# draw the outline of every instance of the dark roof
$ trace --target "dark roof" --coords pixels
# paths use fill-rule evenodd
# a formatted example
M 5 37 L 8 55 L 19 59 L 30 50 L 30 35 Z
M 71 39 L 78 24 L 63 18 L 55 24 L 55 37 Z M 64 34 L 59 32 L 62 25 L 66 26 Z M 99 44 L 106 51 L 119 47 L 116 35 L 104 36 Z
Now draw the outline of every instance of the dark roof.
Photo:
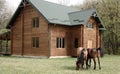
M 84 10 L 80 11 L 79 9 L 66 6 L 53 3 L 47 1 L 39 0 L 29 0 L 29 2 L 37 11 L 43 15 L 48 22 L 48 23 L 52 23 L 64 25 L 70 26 L 77 25 L 85 24 L 85 23 L 94 12 L 98 12 L 94 9 Z M 19 6 L 15 13 L 11 19 L 7 26 L 7 28 L 9 28 L 13 25 L 12 24 L 15 20 L 17 16 L 20 12 L 22 8 L 20 6 L 22 3 L 22 1 Z M 101 24 L 101 21 L 99 17 L 96 19 L 100 21 Z M 102 28 L 103 28 L 105 29 L 103 25 Z
M 68 13 L 72 12 L 79 11 L 79 9 L 66 6 L 53 3 L 47 1 L 39 0 L 29 0 L 32 5 L 38 10 L 38 12 L 42 13 L 42 14 L 50 23 L 54 23 L 67 25 L 71 25 L 69 18 L 69 17 Z
M 93 16 L 97 23 L 101 23 L 100 24 L 99 28 L 102 30 L 105 30 L 105 28 L 101 19 L 100 19 L 96 9 L 86 9 L 88 10 L 83 10 L 69 13 L 69 19 L 70 17 L 71 24 L 77 25 L 82 24 L 86 24 L 88 21 L 91 15 L 92 16 Z

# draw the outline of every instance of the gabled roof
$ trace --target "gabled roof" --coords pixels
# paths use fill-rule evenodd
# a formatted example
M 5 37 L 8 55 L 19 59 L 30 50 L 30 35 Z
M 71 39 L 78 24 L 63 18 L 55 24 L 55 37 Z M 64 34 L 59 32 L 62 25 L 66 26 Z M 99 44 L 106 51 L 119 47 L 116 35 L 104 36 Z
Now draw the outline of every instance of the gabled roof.
M 59 24 L 64 25 L 70 26 L 77 25 L 85 24 L 85 22 L 90 18 L 88 17 L 92 16 L 93 12 L 95 12 L 97 11 L 93 9 L 89 10 L 80 11 L 79 9 L 70 7 L 57 4 L 46 1 L 40 0 L 29 0 L 29 2 L 37 11 L 43 15 L 48 22 L 49 23 Z M 17 16 L 20 12 L 22 8 L 20 6 L 22 4 L 22 0 L 21 2 L 18 8 L 13 16 L 7 26 L 7 28 L 9 28 L 13 25 L 12 24 L 16 18 Z M 97 18 L 101 21 L 99 18 L 99 17 Z M 104 28 L 104 26 L 101 27 Z
M 46 1 L 40 0 L 29 0 L 32 5 L 41 13 L 42 13 L 45 18 L 51 23 L 55 23 L 60 24 L 70 25 L 71 24 L 69 18 L 68 13 L 72 12 L 79 11 L 79 9 L 70 7 L 57 4 Z
M 100 19 L 96 9 L 90 9 L 86 10 L 83 10 L 69 13 L 69 17 L 71 22 L 71 24 L 77 25 L 82 24 L 86 24 L 88 21 L 90 17 L 90 16 L 94 16 L 94 17 L 98 24 L 99 23 L 100 23 L 99 27 L 101 30 L 105 30 L 105 28 L 101 19 Z
M 96 11 L 95 9 L 88 9 L 90 10 L 85 10 L 74 12 L 69 13 L 70 21 L 71 19 L 71 24 L 77 25 L 85 23 L 89 20 L 90 16 L 92 16 L 93 12 L 97 12 Z

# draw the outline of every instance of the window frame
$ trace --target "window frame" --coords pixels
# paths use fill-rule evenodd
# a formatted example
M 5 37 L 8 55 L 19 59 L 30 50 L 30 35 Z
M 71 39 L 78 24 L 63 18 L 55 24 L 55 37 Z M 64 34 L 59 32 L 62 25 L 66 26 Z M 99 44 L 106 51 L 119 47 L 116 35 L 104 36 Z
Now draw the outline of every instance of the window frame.
M 75 38 L 74 41 L 74 48 L 78 48 L 79 43 L 79 39 L 77 38 Z
M 32 20 L 32 27 L 34 28 L 38 28 L 39 26 L 39 17 L 34 17 Z
M 63 37 L 57 37 L 56 40 L 56 48 L 65 48 L 65 38 Z
M 86 26 L 88 28 L 93 29 L 94 27 L 93 23 L 89 22 L 88 22 Z
M 40 40 L 39 42 L 39 37 L 32 37 L 32 48 L 39 48 L 39 44 Z

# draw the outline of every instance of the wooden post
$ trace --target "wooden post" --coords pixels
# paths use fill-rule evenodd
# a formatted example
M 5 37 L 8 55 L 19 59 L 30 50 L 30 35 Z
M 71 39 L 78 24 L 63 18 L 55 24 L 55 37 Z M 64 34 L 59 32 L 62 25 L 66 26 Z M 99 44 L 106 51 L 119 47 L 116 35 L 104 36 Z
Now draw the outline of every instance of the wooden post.
M 8 43 L 7 34 L 6 36 L 6 50 L 5 54 L 8 54 Z
M 11 41 L 10 50 L 11 48 L 11 54 L 13 54 L 13 28 L 11 27 L 10 39 Z

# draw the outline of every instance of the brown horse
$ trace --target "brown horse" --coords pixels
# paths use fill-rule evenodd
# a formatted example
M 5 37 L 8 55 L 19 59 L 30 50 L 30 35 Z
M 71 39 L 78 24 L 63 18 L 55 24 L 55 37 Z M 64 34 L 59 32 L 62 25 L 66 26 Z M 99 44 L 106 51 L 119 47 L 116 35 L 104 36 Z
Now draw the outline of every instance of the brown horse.
M 83 70 L 84 61 L 87 62 L 87 55 L 88 53 L 86 49 L 85 48 L 79 47 L 77 50 L 77 57 L 76 66 L 76 70 L 79 70 L 81 67 Z M 87 64 L 86 65 L 87 67 Z
M 100 61 L 100 57 L 103 57 L 103 49 L 101 48 L 93 49 L 95 48 L 92 49 L 88 48 L 87 50 L 88 52 L 86 64 L 87 65 L 87 69 L 88 69 L 88 65 L 89 66 L 90 67 L 91 65 L 91 59 L 93 59 L 94 63 L 94 71 L 96 68 L 96 59 L 95 61 L 96 57 L 98 59 L 99 69 L 101 69 Z M 90 60 L 89 63 L 90 65 L 89 65 L 88 64 L 88 60 Z
M 103 55 L 103 49 L 101 48 L 94 49 L 93 47 L 93 49 L 87 48 L 89 49 L 79 48 L 78 49 L 79 54 L 76 55 L 78 55 L 76 65 L 76 69 L 78 70 L 82 67 L 83 69 L 84 61 L 86 62 L 86 67 L 88 70 L 88 67 L 91 67 L 91 59 L 93 59 L 94 63 L 94 71 L 96 68 L 96 60 L 94 59 L 98 58 L 99 69 L 101 69 L 100 62 L 100 57 L 103 57 L 104 53 Z M 88 66 L 88 62 L 89 60 L 89 64 Z

